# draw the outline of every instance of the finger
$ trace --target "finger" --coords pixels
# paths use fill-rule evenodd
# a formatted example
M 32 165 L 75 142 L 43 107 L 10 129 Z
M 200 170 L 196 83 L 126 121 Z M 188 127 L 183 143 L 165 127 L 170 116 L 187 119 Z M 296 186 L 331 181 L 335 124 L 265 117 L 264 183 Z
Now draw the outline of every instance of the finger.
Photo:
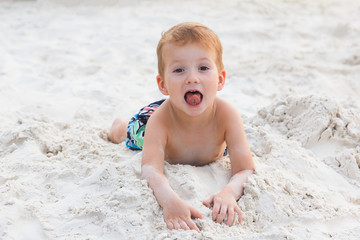
M 174 224 L 174 228 L 177 230 L 181 229 L 181 227 L 178 221 L 176 221 L 172 224 Z
M 211 208 L 211 205 L 213 201 L 214 197 L 214 196 L 213 194 L 210 198 L 204 201 L 203 202 L 203 203 L 206 207 Z
M 180 224 L 179 222 L 181 229 L 186 230 L 190 230 L 190 229 L 186 222 L 184 221 L 180 221 Z
M 238 215 L 238 222 L 239 224 L 242 220 L 242 212 L 240 208 L 236 205 L 235 207 L 235 211 Z
M 191 230 L 196 230 L 197 232 L 201 232 L 200 231 L 196 224 L 190 219 L 186 220 L 186 223 Z
M 217 217 L 218 213 L 219 215 L 220 208 L 220 204 L 218 203 L 214 203 L 212 214 L 212 220 L 215 221 Z
M 200 212 L 196 209 L 192 207 L 190 208 L 191 216 L 195 218 L 199 218 L 202 219 L 202 215 L 201 212 Z
M 169 222 L 166 222 L 166 224 L 169 230 L 173 230 L 174 228 L 174 226 L 172 222 L 171 221 L 167 221 Z
M 227 206 L 226 205 L 222 205 L 220 211 L 218 215 L 217 214 L 216 222 L 219 223 L 223 222 L 224 218 L 225 218 L 227 210 Z
M 229 206 L 227 213 L 227 218 L 226 225 L 231 226 L 234 220 L 235 212 L 234 213 L 234 208 L 230 207 Z

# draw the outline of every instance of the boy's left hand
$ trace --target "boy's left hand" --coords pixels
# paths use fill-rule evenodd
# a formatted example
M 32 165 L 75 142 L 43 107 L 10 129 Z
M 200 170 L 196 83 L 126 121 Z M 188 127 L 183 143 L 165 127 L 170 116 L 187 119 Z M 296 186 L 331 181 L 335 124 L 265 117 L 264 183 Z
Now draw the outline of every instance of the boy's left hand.
M 237 202 L 234 196 L 229 189 L 224 188 L 220 193 L 211 196 L 208 200 L 202 202 L 207 207 L 211 209 L 211 207 L 213 208 L 212 213 L 212 220 L 218 223 L 222 223 L 227 215 L 227 218 L 226 225 L 230 226 L 232 225 L 235 218 L 235 212 L 237 213 L 238 217 L 238 223 L 240 223 L 242 219 L 242 212 L 237 204 Z

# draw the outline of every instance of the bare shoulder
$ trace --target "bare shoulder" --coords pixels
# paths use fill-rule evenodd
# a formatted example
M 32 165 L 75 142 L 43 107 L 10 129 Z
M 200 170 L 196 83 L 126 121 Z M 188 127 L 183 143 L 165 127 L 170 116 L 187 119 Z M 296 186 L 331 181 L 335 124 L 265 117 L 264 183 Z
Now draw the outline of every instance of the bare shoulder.
M 158 109 L 152 114 L 148 121 L 146 125 L 146 133 L 144 139 L 144 148 L 146 142 L 146 145 L 152 145 L 154 140 L 161 141 L 163 147 L 166 142 L 170 124 L 169 120 L 168 111 L 169 106 L 167 101 L 164 102 L 164 103 L 160 105 Z
M 224 124 L 228 122 L 229 120 L 230 122 L 237 121 L 241 121 L 241 118 L 239 113 L 235 106 L 229 102 L 223 99 L 219 98 L 216 99 L 217 107 L 216 111 L 217 117 L 223 124 Z
M 225 131 L 225 139 L 229 152 L 231 164 L 232 173 L 233 175 L 238 172 L 247 169 L 254 170 L 254 165 L 251 153 L 246 137 L 242 120 L 236 108 L 231 104 L 221 99 L 218 106 L 221 117 L 222 124 L 224 125 Z
M 150 126 L 150 127 L 154 126 L 158 126 L 164 129 L 168 126 L 169 120 L 168 114 L 169 106 L 168 101 L 165 101 L 164 103 L 160 105 L 158 109 L 153 113 L 149 119 L 147 126 L 147 127 Z

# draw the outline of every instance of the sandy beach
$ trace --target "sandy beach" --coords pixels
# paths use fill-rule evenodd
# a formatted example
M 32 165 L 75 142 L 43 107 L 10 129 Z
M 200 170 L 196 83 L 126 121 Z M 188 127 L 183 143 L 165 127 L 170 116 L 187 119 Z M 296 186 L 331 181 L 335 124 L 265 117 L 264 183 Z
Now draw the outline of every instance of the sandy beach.
M 329 239 L 360 240 L 360 2 L 353 0 L 286 1 L 282 0 L 224 1 L 208 0 L 156 1 L 134 0 L 55 0 L 17 1 L 0 1 L 0 239 L 10 240 L 49 239 L 215 239 L 278 240 Z M 227 71 L 226 86 L 217 95 L 233 104 L 241 114 L 256 167 L 256 171 L 244 186 L 244 194 L 238 202 L 243 212 L 243 221 L 230 227 L 212 221 L 210 210 L 201 202 L 218 191 L 228 182 L 231 175 L 228 157 L 203 167 L 165 164 L 165 173 L 175 192 L 202 213 L 203 219 L 194 220 L 202 232 L 178 230 L 171 231 L 166 228 L 162 211 L 146 182 L 140 176 L 141 152 L 128 150 L 124 144 L 114 144 L 107 141 L 106 134 L 113 120 L 120 116 L 128 119 L 142 107 L 163 97 L 156 86 L 157 65 L 156 48 L 161 32 L 182 21 L 194 21 L 202 23 L 215 31 L 221 39 L 224 50 L 224 64 Z

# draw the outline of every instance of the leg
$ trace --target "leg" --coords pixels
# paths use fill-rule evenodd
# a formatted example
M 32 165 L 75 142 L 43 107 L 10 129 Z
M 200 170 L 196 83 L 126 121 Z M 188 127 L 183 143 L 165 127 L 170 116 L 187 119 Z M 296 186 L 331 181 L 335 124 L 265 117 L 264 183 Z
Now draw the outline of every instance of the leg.
M 108 139 L 112 142 L 117 144 L 125 140 L 127 136 L 127 123 L 124 119 L 120 118 L 116 118 L 118 119 L 115 119 L 108 134 Z

